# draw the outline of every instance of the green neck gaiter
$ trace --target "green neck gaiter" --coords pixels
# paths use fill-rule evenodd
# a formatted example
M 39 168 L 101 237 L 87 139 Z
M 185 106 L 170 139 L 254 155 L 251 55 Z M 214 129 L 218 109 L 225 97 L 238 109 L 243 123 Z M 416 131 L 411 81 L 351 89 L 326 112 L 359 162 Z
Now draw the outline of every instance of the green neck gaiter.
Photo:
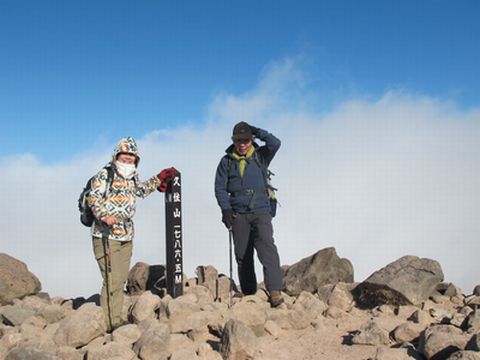
M 236 153 L 237 152 L 232 152 L 232 157 L 238 161 L 239 161 L 239 168 L 240 176 L 243 177 L 246 166 L 249 158 L 251 157 L 255 150 L 255 148 L 254 146 L 250 146 L 252 147 L 250 148 L 245 156 L 242 156 Z

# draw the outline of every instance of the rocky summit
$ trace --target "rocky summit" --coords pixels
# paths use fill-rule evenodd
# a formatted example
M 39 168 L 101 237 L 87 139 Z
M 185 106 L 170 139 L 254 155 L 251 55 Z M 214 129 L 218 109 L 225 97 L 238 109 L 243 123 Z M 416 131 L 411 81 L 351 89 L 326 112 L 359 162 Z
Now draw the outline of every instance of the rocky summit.
M 480 359 L 480 293 L 478 285 L 469 296 L 445 280 L 440 264 L 432 259 L 404 256 L 380 269 L 360 283 L 353 283 L 353 266 L 350 261 L 339 257 L 334 248 L 326 248 L 290 266 L 284 266 L 284 304 L 272 309 L 262 283 L 255 295 L 241 296 L 236 285 L 230 294 L 230 279 L 210 265 L 197 266 L 194 278 L 184 277 L 184 295 L 171 298 L 164 289 L 165 273 L 163 266 L 138 263 L 131 268 L 124 298 L 123 325 L 107 334 L 103 310 L 97 305 L 98 297 L 65 299 L 41 292 L 41 283 L 23 262 L 5 254 L 0 254 L 0 359 L 15 360 L 105 360 L 110 359 L 123 360 L 140 359 L 145 360 L 286 359 L 358 359 L 385 360 L 408 359 Z

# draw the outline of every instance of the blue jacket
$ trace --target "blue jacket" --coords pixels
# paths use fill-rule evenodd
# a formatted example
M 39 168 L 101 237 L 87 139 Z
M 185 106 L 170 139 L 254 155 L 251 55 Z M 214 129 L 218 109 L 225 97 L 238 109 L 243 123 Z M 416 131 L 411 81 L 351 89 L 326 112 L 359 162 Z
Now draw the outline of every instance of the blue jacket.
M 262 147 L 254 143 L 255 151 L 248 160 L 243 177 L 240 176 L 239 167 L 239 161 L 232 156 L 234 149 L 233 144 L 228 147 L 217 168 L 215 182 L 215 195 L 221 210 L 232 209 L 237 213 L 270 213 L 270 207 L 269 199 L 266 190 L 266 180 L 263 172 L 269 165 L 279 148 L 281 144 L 280 140 L 273 135 L 262 129 L 258 129 L 256 137 L 260 140 L 266 143 Z M 255 156 L 264 168 L 260 167 L 255 158 Z

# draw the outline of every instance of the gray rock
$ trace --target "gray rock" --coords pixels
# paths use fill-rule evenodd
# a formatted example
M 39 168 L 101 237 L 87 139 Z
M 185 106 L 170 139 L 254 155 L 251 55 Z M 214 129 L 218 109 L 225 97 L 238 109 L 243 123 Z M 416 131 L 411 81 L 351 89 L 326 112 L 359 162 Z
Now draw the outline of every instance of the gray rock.
M 382 345 L 389 345 L 389 339 L 388 332 L 380 326 L 378 324 L 375 320 L 366 323 L 362 325 L 358 333 L 353 336 L 352 341 L 353 344 L 364 345 L 373 345 L 377 346 Z
M 430 323 L 432 320 L 432 318 L 428 312 L 421 310 L 416 310 L 416 311 L 412 313 L 412 315 L 407 319 L 409 320 L 415 322 L 413 323 L 422 324 L 430 324 Z
M 423 359 L 420 354 L 416 354 L 412 349 L 404 348 L 395 348 L 381 347 L 376 349 L 377 351 L 374 360 L 406 360 L 419 359 Z
M 398 325 L 393 331 L 393 336 L 397 343 L 412 342 L 419 337 L 424 328 L 422 325 L 409 322 Z
M 20 346 L 16 347 L 9 351 L 4 360 L 62 360 L 54 354 L 53 354 L 44 350 L 38 349 L 32 346 Z
M 336 307 L 346 312 L 350 311 L 354 304 L 354 300 L 353 296 L 351 292 L 352 288 L 348 284 L 342 283 L 337 283 L 333 288 L 328 298 L 327 304 L 330 306 Z
M 169 319 L 174 320 L 185 317 L 192 313 L 200 311 L 201 307 L 196 303 L 197 297 L 193 294 L 185 294 L 169 301 L 166 306 L 166 312 Z
M 299 330 L 304 329 L 311 325 L 312 321 L 315 321 L 309 315 L 307 311 L 301 310 L 277 309 L 268 310 L 268 320 L 274 321 L 281 329 L 286 330 Z
M 480 360 L 480 353 L 476 351 L 457 351 L 447 358 L 447 360 Z
M 170 357 L 169 360 L 198 360 L 199 358 L 194 350 L 190 349 L 181 349 L 174 351 Z
M 149 265 L 143 262 L 137 262 L 130 270 L 128 274 L 127 281 L 127 292 L 132 295 L 139 295 L 147 289 L 147 283 L 149 275 Z
M 478 310 L 475 310 L 469 314 L 466 320 L 466 327 L 468 332 L 471 333 L 476 333 L 480 332 L 480 309 L 476 309 Z
M 466 349 L 469 350 L 480 351 L 480 333 L 472 336 L 472 337 L 467 344 L 467 345 Z
M 61 321 L 59 327 L 54 336 L 54 341 L 60 346 L 80 347 L 86 345 L 92 340 L 105 334 L 106 328 L 104 313 L 101 307 L 99 307 L 92 303 L 86 303 L 80 307 L 77 311 L 72 312 L 65 318 Z
M 465 349 L 465 347 L 469 339 L 469 337 L 456 327 L 452 325 L 436 325 L 427 328 L 421 335 L 419 345 L 418 347 L 419 351 L 429 359 L 433 358 L 433 357 L 445 359 L 452 354 L 457 351 Z
M 282 330 L 280 326 L 274 321 L 272 320 L 267 320 L 264 325 L 265 331 L 268 334 L 274 337 L 278 337 L 281 334 Z
M 11 305 L 4 306 L 0 308 L 0 315 L 6 325 L 19 326 L 28 318 L 35 315 L 35 311 L 31 309 L 26 309 L 17 304 Z
M 316 296 L 309 292 L 303 291 L 297 298 L 292 308 L 294 310 L 304 311 L 308 313 L 311 319 L 313 320 L 322 315 L 325 310 L 327 309 L 327 305 Z
M 112 336 L 112 340 L 119 343 L 124 345 L 130 347 L 141 338 L 142 333 L 136 324 L 128 324 L 118 328 L 113 331 Z
M 64 318 L 66 313 L 66 310 L 61 305 L 57 304 L 52 304 L 44 307 L 40 310 L 39 314 L 49 323 L 53 323 L 58 322 Z
M 399 305 L 406 305 L 410 304 L 417 305 L 428 298 L 434 292 L 436 287 L 443 279 L 443 273 L 440 265 L 437 261 L 424 258 L 422 259 L 415 256 L 404 256 L 372 274 L 371 276 L 357 286 L 354 291 L 355 300 L 361 307 L 372 308 L 378 305 L 384 304 Z
M 218 289 L 217 298 L 216 300 L 221 302 L 224 303 L 229 303 L 230 297 L 230 288 L 231 286 L 229 277 L 220 275 L 217 281 Z M 235 290 L 236 286 L 237 285 L 233 284 L 232 285 Z
M 199 345 L 197 350 L 198 356 L 200 360 L 222 360 L 222 356 L 218 352 L 214 351 L 210 345 L 204 342 Z
M 41 284 L 37 277 L 32 273 L 28 269 L 24 263 L 4 253 L 0 253 L 0 305 L 11 304 L 14 299 L 18 299 L 28 295 L 37 294 L 41 289 Z
M 335 248 L 331 247 L 321 250 L 309 257 L 303 259 L 289 267 L 285 270 L 284 281 L 286 292 L 290 295 L 297 295 L 304 291 L 315 292 L 320 287 L 327 284 L 334 284 L 340 282 L 353 282 L 353 267 L 351 263 L 348 259 L 338 257 Z
M 209 289 L 215 300 L 218 296 L 217 281 L 218 276 L 218 272 L 215 267 L 209 265 L 206 266 L 198 266 L 195 271 L 198 278 L 198 285 L 201 285 Z
M 170 334 L 168 325 L 152 321 L 146 330 L 135 344 L 133 348 L 134 352 L 143 360 L 166 360 L 169 355 L 169 348 Z M 140 325 L 147 323 L 143 322 Z
M 222 335 L 220 351 L 224 359 L 252 359 L 257 346 L 257 338 L 251 329 L 245 324 L 242 321 L 231 319 L 225 325 L 224 331 Z
M 222 328 L 225 322 L 225 321 L 219 313 L 210 311 L 200 311 L 188 315 L 184 318 L 170 321 L 170 329 L 171 333 L 187 333 L 191 331 L 198 332 L 208 332 L 209 327 L 215 329 Z
M 233 305 L 232 309 L 232 318 L 240 321 L 249 326 L 253 328 L 257 327 L 263 329 L 264 324 L 267 319 L 267 305 L 255 296 L 248 296 L 243 298 L 241 302 Z
M 465 298 L 465 304 L 470 306 L 473 308 L 480 307 L 480 296 L 472 295 Z
M 131 318 L 134 323 L 138 323 L 146 319 L 151 318 L 157 318 L 156 312 L 160 307 L 160 300 L 159 296 L 153 294 L 149 291 L 146 291 L 139 296 L 135 302 L 132 308 L 131 313 Z
M 472 293 L 472 294 L 476 296 L 480 296 L 480 285 L 476 285 L 473 290 Z
M 188 336 L 184 334 L 171 334 L 170 336 L 169 347 L 169 351 L 172 353 L 178 350 L 182 349 L 186 349 L 195 351 L 196 349 L 196 345 L 192 339 Z
M 87 352 L 87 360 L 109 360 L 113 359 L 118 360 L 133 360 L 138 359 L 135 353 L 128 347 L 126 345 L 114 342 L 110 342 L 97 349 L 92 350 Z
M 64 360 L 83 360 L 84 357 L 79 351 L 72 347 L 70 347 L 64 346 L 66 347 L 62 347 L 58 348 L 56 355 L 61 359 Z
M 195 295 L 197 304 L 202 307 L 214 301 L 214 296 L 211 290 L 208 288 L 202 285 L 197 285 L 192 287 L 191 287 L 186 290 L 185 294 L 191 294 Z

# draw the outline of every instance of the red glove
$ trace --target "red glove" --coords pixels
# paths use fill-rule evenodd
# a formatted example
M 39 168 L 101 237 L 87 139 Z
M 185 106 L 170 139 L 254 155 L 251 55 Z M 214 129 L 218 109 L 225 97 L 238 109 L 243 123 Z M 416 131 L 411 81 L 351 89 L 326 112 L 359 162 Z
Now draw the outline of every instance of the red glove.
M 161 192 L 166 192 L 168 185 L 174 178 L 176 169 L 173 167 L 165 169 L 163 169 L 157 176 L 158 178 L 161 182 L 160 186 L 157 189 Z
M 165 169 L 164 169 L 157 175 L 158 179 L 162 182 L 168 182 L 174 179 L 176 169 L 173 167 Z

